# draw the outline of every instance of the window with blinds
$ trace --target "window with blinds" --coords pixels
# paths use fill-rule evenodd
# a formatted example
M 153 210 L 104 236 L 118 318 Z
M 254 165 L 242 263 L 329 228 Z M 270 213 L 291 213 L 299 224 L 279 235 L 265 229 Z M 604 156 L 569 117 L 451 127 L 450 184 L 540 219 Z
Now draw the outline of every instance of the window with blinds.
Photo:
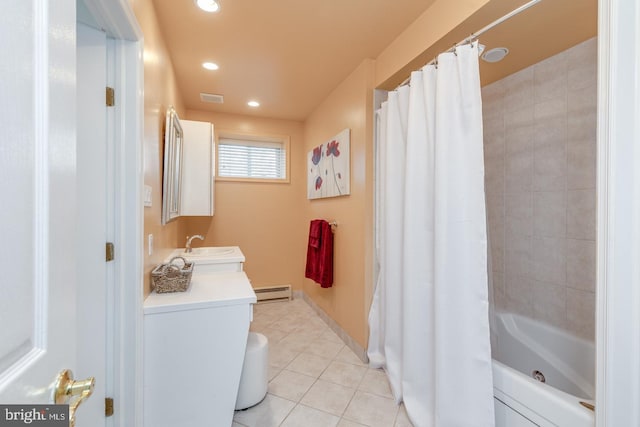
M 218 177 L 223 178 L 282 180 L 287 180 L 287 152 L 288 144 L 283 140 L 277 140 L 273 138 L 264 139 L 225 137 L 220 136 L 218 143 Z

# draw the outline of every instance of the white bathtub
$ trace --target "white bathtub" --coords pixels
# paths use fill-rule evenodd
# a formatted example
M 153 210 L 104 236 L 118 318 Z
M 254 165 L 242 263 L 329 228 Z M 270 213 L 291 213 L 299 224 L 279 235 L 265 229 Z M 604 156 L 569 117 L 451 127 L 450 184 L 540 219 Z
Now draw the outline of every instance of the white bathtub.
M 586 427 L 594 427 L 594 412 L 582 406 L 579 402 L 594 403 L 595 349 L 593 343 L 575 337 L 563 331 L 530 319 L 510 313 L 496 313 L 492 328 L 494 396 L 496 415 L 496 427 L 529 427 L 533 426 Z M 540 371 L 547 382 L 543 383 L 533 378 L 533 371 Z

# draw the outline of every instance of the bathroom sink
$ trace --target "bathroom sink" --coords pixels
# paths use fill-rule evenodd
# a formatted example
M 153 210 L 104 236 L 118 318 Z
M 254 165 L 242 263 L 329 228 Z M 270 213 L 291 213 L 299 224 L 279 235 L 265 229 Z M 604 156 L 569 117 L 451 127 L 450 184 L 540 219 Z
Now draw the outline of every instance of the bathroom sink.
M 173 257 L 179 256 L 184 258 L 189 261 L 194 263 L 194 275 L 200 273 L 222 271 L 242 271 L 245 258 L 242 252 L 238 246 L 227 246 L 225 247 L 197 247 L 192 249 L 192 252 L 186 254 L 184 248 L 180 248 L 173 251 L 169 257 L 164 261 L 167 262 Z
M 193 248 L 191 253 L 184 253 L 184 256 L 189 258 L 214 257 L 228 255 L 234 253 L 234 247 L 201 247 L 197 248 Z

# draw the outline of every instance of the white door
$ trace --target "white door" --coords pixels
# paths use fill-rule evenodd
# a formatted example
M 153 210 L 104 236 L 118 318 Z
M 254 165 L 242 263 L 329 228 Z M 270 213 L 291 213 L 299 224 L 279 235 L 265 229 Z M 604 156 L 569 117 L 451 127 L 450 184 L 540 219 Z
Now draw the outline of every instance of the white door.
M 29 1 L 13 0 L 3 3 L 3 12 L 0 16 L 0 51 L 4 52 L 0 66 L 0 125 L 2 129 L 0 147 L 0 191 L 3 201 L 0 210 L 0 273 L 0 403 L 51 403 L 52 381 L 60 370 L 76 368 L 76 342 L 77 326 L 76 307 L 76 242 L 75 235 L 76 213 L 75 48 L 75 0 L 35 0 Z

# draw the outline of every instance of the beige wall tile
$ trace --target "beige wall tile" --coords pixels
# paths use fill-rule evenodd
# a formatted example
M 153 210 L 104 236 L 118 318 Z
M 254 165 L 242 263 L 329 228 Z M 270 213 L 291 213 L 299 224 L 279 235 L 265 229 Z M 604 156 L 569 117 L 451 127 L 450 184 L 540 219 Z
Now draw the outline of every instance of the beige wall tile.
M 542 237 L 534 237 L 532 242 L 533 248 L 533 260 L 531 277 L 537 281 L 544 282 L 560 286 L 564 286 L 566 282 L 566 241 L 564 238 Z
M 579 111 L 574 111 L 569 113 L 567 119 L 568 140 L 577 142 L 584 141 L 595 141 L 596 137 L 597 115 L 595 108 L 591 109 L 586 109 Z
M 509 141 L 511 141 L 517 137 L 518 132 L 523 133 L 521 129 L 527 130 L 527 139 L 531 140 L 533 136 L 531 127 L 534 123 L 534 105 L 532 104 L 515 109 L 505 111 L 504 118 L 504 128 Z
M 514 234 L 518 235 L 533 236 L 533 194 L 530 192 L 521 192 L 519 193 L 511 193 L 505 195 L 505 234 L 513 237 Z
M 504 124 L 502 119 L 493 119 L 484 130 L 484 153 L 485 159 L 490 159 L 498 157 L 503 157 L 505 152 Z
M 595 85 L 597 81 L 597 39 L 593 38 L 577 45 L 568 51 L 568 87 L 570 91 L 576 89 Z
M 567 237 L 575 239 L 595 240 L 596 236 L 596 195 L 594 190 L 571 190 L 567 192 Z
M 532 318 L 533 316 L 533 281 L 530 279 L 525 277 L 507 273 L 505 283 L 505 305 L 507 311 L 515 313 Z
M 569 140 L 567 148 L 567 189 L 571 190 L 578 189 L 595 189 L 596 185 L 596 174 L 597 152 L 597 147 L 595 138 L 586 140 Z
M 538 281 L 534 281 L 533 294 L 533 310 L 534 318 L 560 328 L 566 328 L 567 321 L 566 316 L 566 288 L 563 286 L 559 286 Z
M 495 307 L 542 320 L 549 324 L 592 338 L 592 328 L 588 310 L 588 295 L 577 294 L 579 299 L 569 302 L 570 297 L 576 297 L 575 291 L 592 291 L 595 281 L 595 208 L 597 91 L 595 85 L 597 40 L 593 39 L 483 88 L 483 111 L 485 115 L 485 171 L 493 282 L 492 296 Z
M 563 238 L 566 236 L 566 191 L 546 191 L 542 192 L 533 192 L 533 202 L 534 236 L 540 236 Z
M 505 176 L 504 167 L 505 169 L 504 156 L 494 157 L 485 160 L 485 190 L 487 194 L 503 194 L 505 190 Z
M 505 111 L 513 111 L 525 106 L 532 105 L 534 100 L 533 81 L 533 69 L 530 67 L 503 79 L 505 89 L 504 102 L 504 107 Z
M 592 84 L 578 89 L 568 91 L 568 108 L 567 110 L 569 114 L 576 113 L 582 113 L 594 111 L 597 107 L 597 94 L 596 85 Z
M 505 237 L 505 273 L 507 277 L 512 276 L 527 277 L 531 277 L 531 272 L 533 264 L 532 253 L 532 237 L 513 233 L 507 233 Z
M 490 226 L 489 229 L 490 236 L 489 239 L 491 251 L 491 259 L 492 267 L 493 271 L 497 271 L 504 272 L 505 254 L 505 233 L 504 226 L 503 225 L 499 226 Z
M 567 321 L 569 330 L 578 336 L 589 340 L 594 341 L 595 335 L 595 293 L 571 288 L 567 288 Z
M 503 81 L 499 81 L 495 83 L 482 88 L 483 114 L 483 118 L 490 119 L 494 117 L 502 117 L 504 109 L 504 95 L 505 91 Z
M 533 160 L 533 152 L 530 150 L 507 155 L 505 162 L 505 193 L 518 193 L 532 190 L 534 161 Z
M 532 183 L 532 189 L 535 191 L 542 191 L 565 190 L 566 186 L 567 162 L 567 151 L 566 140 L 560 141 L 546 141 L 537 143 L 534 152 L 534 171 Z
M 492 273 L 492 289 L 494 305 L 496 309 L 503 311 L 507 309 L 505 289 L 504 273 L 500 271 L 495 271 L 495 269 Z
M 545 101 L 554 98 L 566 96 L 567 86 L 568 52 L 565 51 L 542 61 L 532 66 L 534 75 L 534 92 L 535 102 Z
M 581 240 L 567 239 L 567 286 L 573 288 L 586 291 L 595 292 L 596 264 L 596 242 L 592 240 Z

